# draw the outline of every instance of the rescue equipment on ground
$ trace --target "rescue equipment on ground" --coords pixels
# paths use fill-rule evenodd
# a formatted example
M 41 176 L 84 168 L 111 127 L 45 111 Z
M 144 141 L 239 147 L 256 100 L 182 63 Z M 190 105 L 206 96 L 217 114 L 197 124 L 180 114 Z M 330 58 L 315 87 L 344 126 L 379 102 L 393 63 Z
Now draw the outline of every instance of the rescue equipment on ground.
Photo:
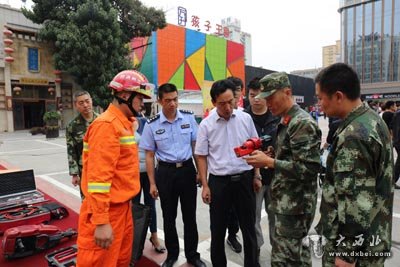
M 0 211 L 0 234 L 5 232 L 9 228 L 25 225 L 39 224 L 43 223 L 47 223 L 52 219 L 59 220 L 68 216 L 69 215 L 68 211 L 65 207 L 53 202 L 40 205 L 30 205 L 22 204 L 9 209 L 5 209 Z
M 57 250 L 46 255 L 45 256 L 46 259 L 49 267 L 75 267 L 76 265 L 77 251 L 77 247 L 78 246 L 74 245 Z
M 59 244 L 60 242 L 68 240 L 77 236 L 77 231 L 71 228 L 64 231 L 53 225 L 46 225 L 42 224 L 40 225 L 24 225 L 7 229 L 4 234 L 3 239 L 3 251 L 5 258 L 12 259 L 26 257 L 53 247 Z

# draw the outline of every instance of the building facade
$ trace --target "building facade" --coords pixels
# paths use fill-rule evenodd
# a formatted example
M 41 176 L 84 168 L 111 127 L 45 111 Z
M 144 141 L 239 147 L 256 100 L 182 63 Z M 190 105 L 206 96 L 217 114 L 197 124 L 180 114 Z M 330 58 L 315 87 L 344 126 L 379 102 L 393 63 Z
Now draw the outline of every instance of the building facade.
M 314 68 L 310 69 L 296 70 L 290 72 L 290 74 L 291 74 L 303 77 L 314 79 L 318 73 L 319 73 L 322 68 Z
M 342 61 L 351 65 L 357 72 L 362 83 L 362 95 L 367 99 L 400 99 L 400 0 L 341 0 L 339 11 L 341 15 L 341 57 Z
M 232 17 L 228 17 L 228 18 L 222 20 L 221 23 L 222 27 L 225 27 L 229 29 L 229 35 L 227 38 L 228 40 L 236 42 L 241 44 L 244 46 L 245 56 L 245 64 L 248 65 L 252 65 L 252 49 L 251 34 L 241 31 L 241 24 L 240 20 Z
M 174 83 L 180 91 L 187 91 L 198 92 L 194 98 L 197 98 L 202 104 L 204 112 L 212 107 L 209 91 L 213 82 L 231 76 L 235 76 L 245 80 L 244 46 L 242 44 L 227 40 L 223 38 L 178 26 L 169 23 L 166 28 L 153 32 L 150 37 L 146 37 L 134 38 L 130 43 L 132 64 L 148 78 L 150 82 L 155 84 L 156 88 L 164 83 Z M 203 114 L 196 111 L 197 117 Z M 192 102 L 194 97 L 190 97 Z
M 55 69 L 52 54 L 53 49 L 52 45 L 39 39 L 37 35 L 40 25 L 34 24 L 26 18 L 19 9 L 13 8 L 7 5 L 0 5 L 0 122 L 0 131 L 12 131 L 44 126 L 42 117 L 46 111 L 55 110 L 59 111 L 62 116 L 61 126 L 64 126 L 74 115 L 72 99 L 73 90 L 79 88 L 74 82 L 71 77 Z
M 340 51 L 341 53 L 340 44 L 340 40 L 337 40 L 335 45 L 331 45 L 325 46 L 322 48 L 322 64 L 323 68 L 340 61 Z
M 244 67 L 244 49 L 243 45 L 212 35 L 205 34 L 201 32 L 170 24 L 165 28 L 152 33 L 150 37 L 134 38 L 131 42 L 131 54 L 132 64 L 145 75 L 153 83 L 158 86 L 167 82 L 174 83 L 179 89 L 188 90 L 200 90 L 204 89 L 204 82 L 220 80 L 230 76 L 236 76 L 243 80 L 245 76 Z

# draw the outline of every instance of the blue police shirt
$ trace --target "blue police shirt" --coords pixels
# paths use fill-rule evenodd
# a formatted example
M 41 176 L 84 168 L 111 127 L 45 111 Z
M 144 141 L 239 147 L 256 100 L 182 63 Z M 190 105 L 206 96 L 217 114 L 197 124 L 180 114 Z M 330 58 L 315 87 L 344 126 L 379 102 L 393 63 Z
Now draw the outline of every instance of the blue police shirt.
M 182 162 L 192 157 L 192 142 L 196 141 L 197 131 L 198 127 L 192 111 L 177 110 L 177 114 L 175 119 L 172 123 L 167 120 L 162 111 L 152 118 L 148 120 L 144 127 L 139 146 L 139 148 L 150 151 L 154 151 L 157 159 L 163 161 L 173 163 Z

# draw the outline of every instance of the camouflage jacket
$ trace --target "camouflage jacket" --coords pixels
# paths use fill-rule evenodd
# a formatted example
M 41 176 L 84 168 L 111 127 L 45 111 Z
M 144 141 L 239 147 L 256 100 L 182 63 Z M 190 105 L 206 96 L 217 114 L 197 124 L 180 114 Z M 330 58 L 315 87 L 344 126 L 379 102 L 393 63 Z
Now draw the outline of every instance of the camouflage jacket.
M 381 117 L 366 105 L 362 105 L 351 112 L 339 127 L 334 137 L 332 148 L 328 157 L 326 175 L 322 188 L 322 197 L 320 210 L 321 218 L 316 230 L 328 239 L 336 241 L 335 245 L 341 240 L 340 246 L 336 246 L 337 252 L 366 251 L 389 251 L 391 246 L 392 213 L 393 205 L 393 154 L 389 131 Z M 355 257 L 343 257 L 349 262 L 353 262 Z
M 271 207 L 274 212 L 285 215 L 291 215 L 310 214 L 314 216 L 317 198 L 317 176 L 320 169 L 320 156 L 321 132 L 316 122 L 308 113 L 301 109 L 298 105 L 294 105 L 289 111 L 287 115 L 282 118 L 277 130 L 277 138 L 275 154 L 275 162 L 274 175 L 271 185 Z
M 69 173 L 71 176 L 76 174 L 81 176 L 82 168 L 82 158 L 83 142 L 83 138 L 89 125 L 98 115 L 97 113 L 93 113 L 93 120 L 89 122 L 84 119 L 80 114 L 76 117 L 67 125 L 66 132 L 66 138 L 68 158 L 69 169 Z

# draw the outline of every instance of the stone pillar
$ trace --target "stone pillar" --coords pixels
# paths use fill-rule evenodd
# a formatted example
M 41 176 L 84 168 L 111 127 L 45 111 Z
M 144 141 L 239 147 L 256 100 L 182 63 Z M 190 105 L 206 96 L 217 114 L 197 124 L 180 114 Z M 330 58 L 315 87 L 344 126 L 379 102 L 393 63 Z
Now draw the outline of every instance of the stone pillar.
M 5 62 L 4 71 L 5 88 L 6 104 L 6 109 L 7 127 L 7 131 L 10 132 L 14 132 L 13 110 L 12 103 L 12 98 L 11 77 L 11 68 L 10 63 Z

